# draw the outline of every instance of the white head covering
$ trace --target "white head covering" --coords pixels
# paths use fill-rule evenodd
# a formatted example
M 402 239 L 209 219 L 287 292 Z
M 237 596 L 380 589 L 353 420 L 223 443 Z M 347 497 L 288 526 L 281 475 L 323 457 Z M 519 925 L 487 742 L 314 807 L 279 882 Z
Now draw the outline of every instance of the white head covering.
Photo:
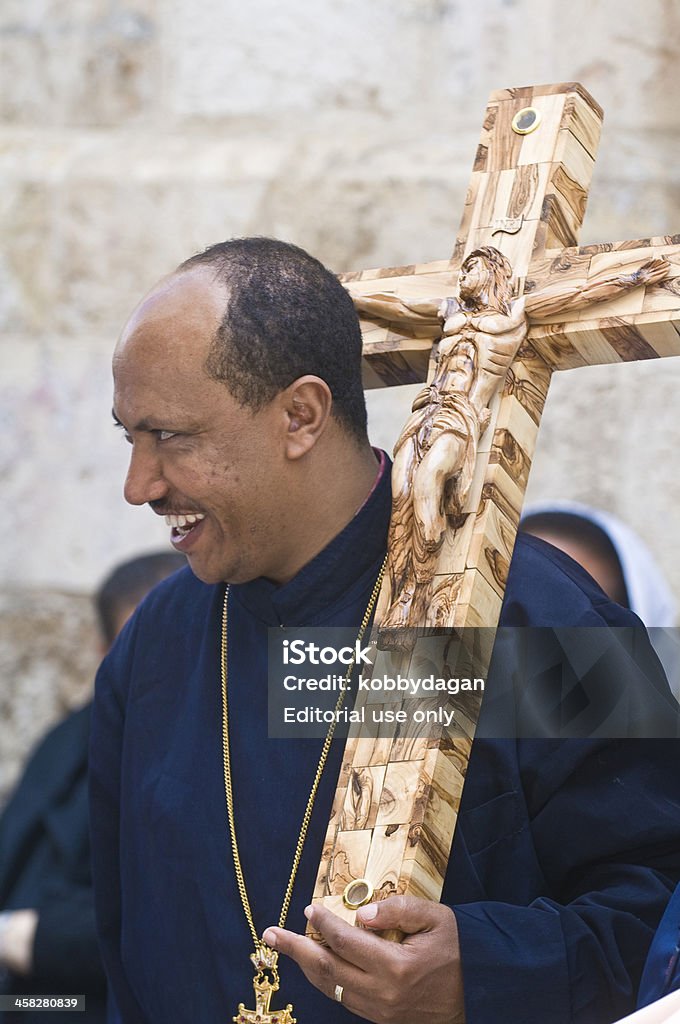
M 621 568 L 631 610 L 636 613 L 647 627 L 664 627 L 650 631 L 650 638 L 665 669 L 672 689 L 676 695 L 680 694 L 680 632 L 670 628 L 678 625 L 678 603 L 661 569 L 648 548 L 638 534 L 612 514 L 581 503 L 567 500 L 535 502 L 523 510 L 522 519 L 536 514 L 565 513 L 581 517 L 599 527 L 607 536 L 615 549 Z

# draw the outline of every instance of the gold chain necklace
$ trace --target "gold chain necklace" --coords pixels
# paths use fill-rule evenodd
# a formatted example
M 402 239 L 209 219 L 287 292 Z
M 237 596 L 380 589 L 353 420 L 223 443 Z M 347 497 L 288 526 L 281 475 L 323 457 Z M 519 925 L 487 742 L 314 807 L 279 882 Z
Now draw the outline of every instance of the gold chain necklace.
M 253 984 L 256 1003 L 256 1010 L 247 1010 L 241 1002 L 237 1013 L 232 1019 L 235 1024 L 296 1024 L 290 1003 L 281 1011 L 270 1011 L 270 998 L 279 988 L 278 953 L 265 944 L 257 933 L 246 888 L 236 837 L 230 750 L 227 688 L 228 680 L 228 605 L 229 585 L 225 590 L 222 619 L 221 650 L 222 726 L 224 777 L 228 822 L 237 884 L 244 912 L 256 948 L 250 958 L 256 972 Z M 300 828 L 290 874 L 283 900 L 278 926 L 284 927 L 316 797 L 345 695 L 356 660 L 356 648 L 361 642 L 370 620 L 380 591 L 387 560 L 386 555 L 377 577 L 357 635 L 354 654 L 341 687 L 333 718 L 326 735 Z

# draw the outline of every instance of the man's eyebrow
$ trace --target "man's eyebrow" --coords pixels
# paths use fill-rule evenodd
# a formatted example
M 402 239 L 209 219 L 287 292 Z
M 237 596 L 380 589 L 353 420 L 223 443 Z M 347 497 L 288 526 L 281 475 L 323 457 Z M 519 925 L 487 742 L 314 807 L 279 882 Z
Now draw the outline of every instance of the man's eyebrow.
M 129 429 L 139 432 L 155 432 L 164 429 L 173 431 L 173 426 L 159 426 L 153 417 L 145 417 Z M 174 432 L 185 432 L 194 431 L 200 429 L 200 424 L 192 420 L 187 420 L 180 430 L 179 426 L 175 425 Z M 117 415 L 113 407 L 111 411 L 115 426 L 127 430 L 128 428 L 122 422 Z
M 137 431 L 145 431 L 150 432 L 156 429 L 152 424 L 151 418 L 143 418 L 133 429 Z M 127 429 L 117 415 L 114 409 L 112 409 L 112 416 L 114 421 L 114 425 L 123 429 Z

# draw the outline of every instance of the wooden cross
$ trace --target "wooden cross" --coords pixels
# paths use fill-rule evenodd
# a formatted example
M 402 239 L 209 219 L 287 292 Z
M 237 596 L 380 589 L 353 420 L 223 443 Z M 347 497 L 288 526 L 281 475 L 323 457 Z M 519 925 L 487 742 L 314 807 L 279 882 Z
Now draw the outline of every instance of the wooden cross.
M 575 83 L 498 91 L 490 96 L 452 259 L 433 263 L 347 274 L 342 279 L 354 296 L 386 293 L 417 308 L 419 300 L 455 295 L 461 266 L 471 252 L 492 245 L 506 256 L 514 274 L 516 296 L 543 296 L 528 321 L 528 329 L 492 403 L 476 447 L 476 462 L 462 513 L 450 521 L 438 549 L 427 605 L 429 621 L 453 627 L 496 626 L 551 372 L 581 366 L 680 355 L 680 235 L 577 247 L 577 237 L 584 215 L 603 113 L 583 87 Z M 358 903 L 402 892 L 439 900 L 451 846 L 475 721 L 459 721 L 456 728 L 443 728 L 439 742 L 427 738 L 373 739 L 357 733 L 349 736 L 313 898 L 351 921 Z M 432 317 L 406 324 L 388 319 L 363 319 L 365 384 L 368 388 L 431 381 L 437 372 L 432 347 Z M 663 273 L 637 288 L 604 290 L 607 301 L 579 309 L 571 300 L 580 293 L 602 300 L 603 282 L 633 277 L 649 260 L 662 257 L 669 262 Z M 379 653 L 374 675 L 381 675 L 409 656 Z M 375 620 L 380 622 L 393 598 L 388 575 Z M 400 540 L 392 527 L 390 562 Z

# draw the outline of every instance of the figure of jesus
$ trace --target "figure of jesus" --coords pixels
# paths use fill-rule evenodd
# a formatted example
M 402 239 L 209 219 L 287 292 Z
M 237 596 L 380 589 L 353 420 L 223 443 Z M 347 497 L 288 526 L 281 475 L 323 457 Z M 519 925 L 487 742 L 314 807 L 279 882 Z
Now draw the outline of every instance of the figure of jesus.
M 457 297 L 406 300 L 393 294 L 351 295 L 359 315 L 419 326 L 432 331 L 433 340 L 439 338 L 434 377 L 413 402 L 412 413 L 394 448 L 392 520 L 390 526 L 390 608 L 380 624 L 383 630 L 404 627 L 408 624 L 426 625 L 429 591 L 449 515 L 462 516 L 473 477 L 479 441 L 490 420 L 490 403 L 503 384 L 507 372 L 527 334 L 530 320 L 545 321 L 559 313 L 613 298 L 622 291 L 663 280 L 671 269 L 666 259 L 652 259 L 630 270 L 596 280 L 586 288 L 563 283 L 513 299 L 512 268 L 505 256 L 495 247 L 487 246 L 473 251 L 461 265 Z

